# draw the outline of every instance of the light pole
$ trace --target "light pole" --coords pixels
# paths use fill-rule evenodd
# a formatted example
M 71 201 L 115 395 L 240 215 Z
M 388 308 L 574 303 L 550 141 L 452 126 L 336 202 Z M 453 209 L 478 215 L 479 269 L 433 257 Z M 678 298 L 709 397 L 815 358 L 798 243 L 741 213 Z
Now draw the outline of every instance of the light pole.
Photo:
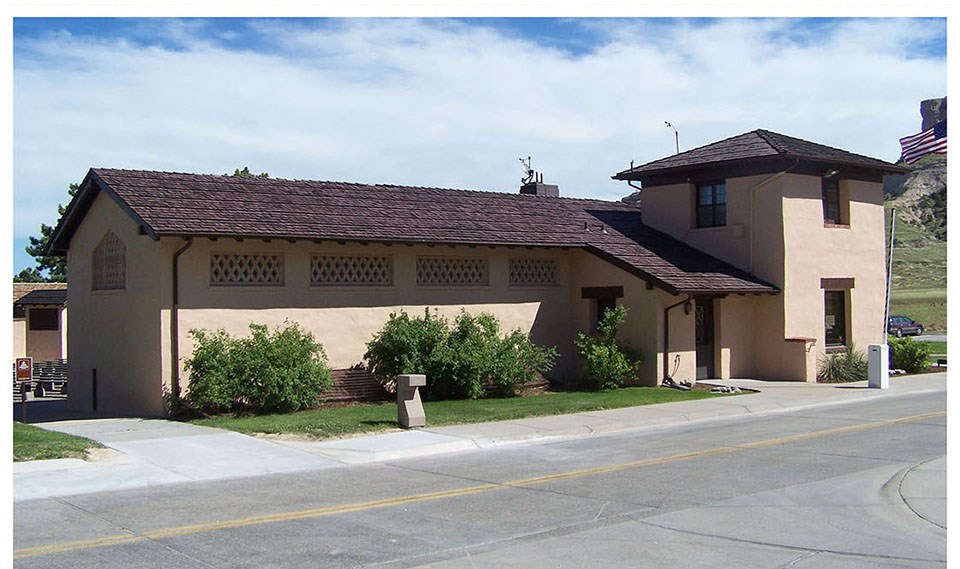
M 676 149 L 676 153 L 679 154 L 679 137 L 677 129 L 668 121 L 664 121 L 666 126 L 667 126 L 673 129 L 675 134 Z

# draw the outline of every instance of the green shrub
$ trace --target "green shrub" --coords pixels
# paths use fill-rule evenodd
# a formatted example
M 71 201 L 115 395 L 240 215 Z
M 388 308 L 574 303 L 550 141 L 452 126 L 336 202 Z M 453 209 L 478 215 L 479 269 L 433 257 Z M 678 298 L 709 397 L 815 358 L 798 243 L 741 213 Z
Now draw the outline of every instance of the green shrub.
M 627 345 L 618 342 L 616 338 L 617 329 L 627 317 L 627 307 L 618 306 L 604 312 L 595 334 L 587 334 L 579 332 L 575 341 L 579 357 L 584 361 L 584 378 L 594 389 L 610 389 L 620 387 L 627 381 L 636 378 L 643 360 L 641 354 Z
M 538 375 L 546 372 L 553 368 L 558 356 L 557 352 L 554 348 L 540 346 L 531 342 L 528 335 L 523 333 L 519 330 L 515 330 L 498 341 L 498 348 L 491 363 L 491 368 L 492 385 L 488 386 L 489 391 L 492 395 L 500 397 L 516 395 L 518 389 L 523 385 L 538 379 Z
M 287 322 L 286 326 L 270 332 L 265 325 L 250 324 L 250 338 L 231 338 L 223 329 L 210 333 L 203 330 L 190 330 L 195 346 L 192 356 L 184 364 L 190 375 L 189 388 L 186 397 L 188 403 L 204 412 L 216 413 L 220 412 L 283 413 L 316 406 L 322 392 L 331 386 L 331 377 L 323 347 L 316 343 L 312 335 L 297 324 Z
M 868 380 L 868 362 L 863 352 L 859 351 L 851 344 L 842 351 L 821 355 L 818 360 L 817 381 L 824 383 L 839 383 Z
M 889 350 L 889 361 L 891 369 L 902 369 L 909 373 L 918 373 L 928 368 L 928 359 L 931 353 L 931 347 L 928 343 L 916 341 L 910 338 L 891 338 L 888 340 Z
M 364 356 L 368 370 L 389 386 L 396 376 L 402 374 L 425 374 L 428 378 L 428 386 L 420 390 L 423 397 L 427 398 L 434 393 L 439 400 L 443 387 L 439 378 L 449 376 L 452 363 L 452 355 L 448 348 L 449 325 L 446 320 L 425 310 L 423 318 L 411 318 L 406 312 L 392 313 L 383 327 L 367 345 L 367 350 Z
M 507 396 L 514 395 L 520 386 L 551 368 L 556 358 L 556 350 L 533 345 L 528 336 L 517 329 L 501 338 L 498 319 L 487 313 L 474 316 L 462 311 L 451 325 L 445 318 L 430 313 L 428 308 L 422 318 L 412 318 L 404 312 L 391 314 L 389 320 L 367 345 L 366 359 L 369 370 L 383 381 L 390 382 L 396 375 L 416 373 L 427 375 L 427 386 L 421 389 L 422 397 L 431 400 L 478 398 L 487 395 Z

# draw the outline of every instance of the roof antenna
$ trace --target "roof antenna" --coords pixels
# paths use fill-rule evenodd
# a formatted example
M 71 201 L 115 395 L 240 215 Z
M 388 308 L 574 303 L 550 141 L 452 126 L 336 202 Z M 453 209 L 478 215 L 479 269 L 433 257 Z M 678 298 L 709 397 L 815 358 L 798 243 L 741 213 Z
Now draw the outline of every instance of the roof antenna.
M 536 179 L 536 174 L 531 165 L 532 163 L 532 159 L 529 155 L 525 161 L 522 157 L 519 159 L 522 165 L 522 171 L 524 175 L 521 179 L 521 184 L 527 184 L 532 182 Z

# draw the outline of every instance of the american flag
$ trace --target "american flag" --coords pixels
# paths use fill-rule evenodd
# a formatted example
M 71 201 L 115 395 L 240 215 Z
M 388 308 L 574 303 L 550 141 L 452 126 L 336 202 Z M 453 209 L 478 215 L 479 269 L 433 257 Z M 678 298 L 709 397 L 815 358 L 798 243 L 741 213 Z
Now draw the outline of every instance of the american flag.
M 933 127 L 911 136 L 905 137 L 900 139 L 902 150 L 901 159 L 907 163 L 911 163 L 915 162 L 925 155 L 933 153 L 942 154 L 946 154 L 947 150 L 947 122 L 945 120 L 938 123 Z

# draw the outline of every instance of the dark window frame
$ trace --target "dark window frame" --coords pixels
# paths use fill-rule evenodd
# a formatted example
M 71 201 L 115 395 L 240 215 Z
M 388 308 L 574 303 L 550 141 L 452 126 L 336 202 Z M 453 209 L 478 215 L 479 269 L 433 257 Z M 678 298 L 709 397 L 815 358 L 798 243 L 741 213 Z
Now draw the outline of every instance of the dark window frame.
M 697 228 L 723 227 L 726 225 L 727 192 L 725 180 L 714 180 L 714 181 L 698 183 L 695 188 L 695 220 Z
M 821 177 L 821 194 L 823 217 L 825 225 L 847 225 L 848 221 L 845 215 L 842 199 L 842 194 L 840 180 L 839 176 Z
M 849 335 L 847 318 L 849 310 L 848 290 L 824 290 L 824 322 L 825 344 L 826 348 L 840 348 L 848 345 Z M 829 320 L 832 316 L 834 324 L 830 327 Z
M 590 326 L 589 331 L 591 334 L 597 332 L 599 328 L 599 323 L 607 309 L 615 309 L 617 305 L 617 299 L 622 298 L 624 294 L 623 286 L 605 286 L 603 287 L 583 287 L 581 290 L 581 298 L 590 300 Z
M 56 331 L 60 329 L 60 309 L 56 308 L 30 308 L 27 312 L 28 326 L 28 330 L 33 331 Z

